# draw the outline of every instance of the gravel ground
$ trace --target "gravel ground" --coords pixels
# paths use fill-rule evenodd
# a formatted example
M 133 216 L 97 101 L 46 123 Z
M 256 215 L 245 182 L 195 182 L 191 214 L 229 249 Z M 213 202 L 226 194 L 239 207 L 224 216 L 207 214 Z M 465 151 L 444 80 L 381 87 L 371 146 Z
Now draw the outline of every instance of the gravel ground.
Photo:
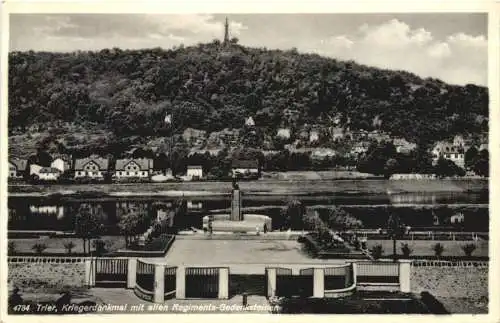
M 483 314 L 488 312 L 488 268 L 464 267 L 413 267 L 411 281 L 412 291 L 416 293 L 427 291 L 437 298 L 451 313 Z

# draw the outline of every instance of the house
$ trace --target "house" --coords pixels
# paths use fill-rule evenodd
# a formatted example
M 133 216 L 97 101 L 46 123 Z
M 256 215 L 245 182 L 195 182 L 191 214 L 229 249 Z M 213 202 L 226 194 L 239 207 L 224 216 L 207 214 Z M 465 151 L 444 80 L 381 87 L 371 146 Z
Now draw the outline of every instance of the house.
M 465 141 L 462 135 L 456 135 L 453 140 L 453 146 L 460 147 L 464 147 L 465 145 Z
M 316 130 L 312 130 L 309 135 L 309 142 L 312 143 L 319 141 L 319 132 Z
M 91 157 L 80 159 L 76 159 L 74 168 L 75 172 L 75 179 L 83 178 L 94 179 L 103 179 L 108 170 L 109 166 L 109 161 L 107 158 L 103 158 L 98 156 L 89 156 Z
M 277 137 L 278 137 L 282 139 L 289 139 L 291 137 L 291 133 L 289 128 L 279 128 L 277 132 Z
M 38 176 L 39 180 L 44 181 L 57 181 L 59 178 L 62 172 L 57 168 L 51 167 L 41 167 L 38 172 Z
M 457 213 L 459 214 L 455 214 L 450 217 L 450 223 L 453 224 L 459 224 L 464 222 L 465 221 L 465 217 L 463 213 Z
M 254 127 L 255 125 L 255 123 L 252 117 L 251 116 L 247 118 L 245 122 L 245 126 L 250 127 Z
M 188 180 L 199 179 L 203 178 L 203 171 L 202 166 L 198 165 L 191 165 L 187 166 L 187 171 L 186 176 Z
M 119 179 L 128 178 L 148 178 L 151 176 L 153 168 L 153 160 L 145 158 L 139 158 L 135 159 L 117 159 L 115 166 L 115 171 L 114 176 Z
M 9 160 L 9 170 L 8 177 L 12 179 L 22 178 L 25 176 L 27 167 L 27 160 L 14 158 Z
M 335 150 L 327 148 L 319 148 L 312 151 L 311 158 L 314 159 L 320 160 L 323 159 L 330 157 L 334 157 L 336 154 Z
M 234 160 L 232 163 L 232 167 L 231 171 L 233 177 L 244 176 L 250 176 L 252 177 L 257 176 L 258 178 L 259 172 L 259 164 L 258 160 Z
M 344 130 L 340 127 L 330 127 L 329 130 L 330 135 L 332 140 L 335 141 L 337 141 L 344 138 Z
M 465 148 L 462 146 L 456 146 L 450 143 L 444 142 L 438 142 L 434 147 L 432 151 L 433 163 L 435 164 L 441 158 L 447 159 L 453 161 L 458 167 L 465 168 Z
M 408 154 L 416 148 L 416 145 L 417 144 L 408 142 L 406 139 L 402 138 L 397 138 L 393 140 L 393 145 L 395 146 L 397 153 Z
M 61 173 L 63 173 L 70 170 L 72 165 L 72 161 L 71 156 L 60 154 L 62 155 L 56 155 L 52 156 L 53 160 L 50 166 L 50 167 L 58 169 Z
M 355 156 L 358 156 L 363 154 L 367 152 L 369 147 L 369 143 L 367 142 L 359 142 L 353 146 L 351 150 L 351 154 Z

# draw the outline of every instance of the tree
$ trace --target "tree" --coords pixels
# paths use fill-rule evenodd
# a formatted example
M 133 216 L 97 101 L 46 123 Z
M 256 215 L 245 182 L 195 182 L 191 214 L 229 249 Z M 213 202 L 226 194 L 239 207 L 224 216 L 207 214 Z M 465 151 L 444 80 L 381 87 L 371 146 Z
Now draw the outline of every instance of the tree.
M 435 167 L 435 174 L 439 177 L 441 178 L 454 176 L 458 175 L 459 176 L 463 176 L 465 175 L 465 171 L 454 163 L 453 161 L 447 159 L 441 158 L 440 158 L 437 163 Z
M 327 222 L 329 227 L 340 232 L 344 232 L 348 230 L 357 229 L 362 227 L 362 221 L 354 217 L 343 209 L 339 207 L 334 206 L 329 210 Z
M 434 250 L 435 256 L 440 257 L 442 254 L 444 250 L 444 246 L 440 243 L 437 243 L 433 245 L 432 249 Z
M 287 228 L 294 230 L 298 230 L 302 229 L 304 225 L 303 222 L 303 217 L 305 213 L 306 209 L 304 205 L 298 200 L 290 200 L 287 204 L 281 211 L 283 217 L 284 217 L 286 229 Z
M 395 158 L 391 158 L 387 160 L 384 166 L 384 177 L 386 178 L 390 178 L 391 175 L 397 172 L 399 164 L 397 160 Z
M 473 146 L 467 150 L 464 157 L 465 161 L 465 165 L 467 168 L 472 167 L 475 165 L 478 155 L 478 150 Z
M 66 251 L 69 255 L 72 254 L 72 250 L 74 249 L 75 245 L 72 241 L 70 241 L 64 244 L 64 249 L 65 247 Z
M 376 260 L 380 259 L 384 253 L 384 252 L 383 248 L 381 244 L 377 244 L 370 249 L 370 253 L 372 257 Z
M 395 213 L 391 213 L 388 220 L 387 225 L 387 230 L 388 234 L 392 240 L 393 242 L 393 261 L 396 262 L 397 258 L 396 243 L 398 238 L 401 238 L 404 233 L 404 225 L 401 221 L 399 216 Z
M 102 230 L 103 226 L 102 224 L 89 205 L 84 204 L 80 206 L 75 217 L 75 232 L 76 236 L 81 238 L 83 243 L 83 253 L 85 254 L 90 251 L 90 243 L 92 239 L 97 238 L 100 234 Z
M 133 212 L 122 215 L 118 224 L 119 229 L 124 236 L 127 248 L 130 244 L 130 243 L 136 240 L 138 235 L 142 233 L 147 230 L 147 225 L 144 217 L 140 214 L 136 212 Z
M 408 243 L 402 243 L 401 245 L 401 249 L 402 253 L 405 258 L 409 258 L 410 254 L 414 251 L 409 247 Z
M 34 250 L 36 254 L 36 255 L 41 256 L 43 253 L 47 248 L 47 246 L 45 244 L 41 243 L 37 243 L 32 246 L 32 250 Z
M 466 256 L 470 257 L 472 254 L 476 249 L 477 248 L 475 244 L 470 243 L 462 246 L 462 250 L 463 250 Z
M 482 150 L 479 154 L 473 167 L 475 173 L 481 176 L 488 177 L 489 175 L 489 154 L 487 150 Z

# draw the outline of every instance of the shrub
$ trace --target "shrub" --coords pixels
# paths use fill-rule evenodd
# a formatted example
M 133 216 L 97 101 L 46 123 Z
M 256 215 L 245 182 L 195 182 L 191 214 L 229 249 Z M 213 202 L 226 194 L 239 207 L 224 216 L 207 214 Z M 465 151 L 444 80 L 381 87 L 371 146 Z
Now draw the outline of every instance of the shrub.
M 437 243 L 433 245 L 432 249 L 434 250 L 435 256 L 440 257 L 442 254 L 444 250 L 444 246 L 440 243 Z
M 44 244 L 42 243 L 37 243 L 32 246 L 32 250 L 34 250 L 37 255 L 42 255 L 43 253 L 47 248 L 48 247 Z
M 16 246 L 15 242 L 11 241 L 8 244 L 8 255 L 12 255 L 16 253 L 17 249 L 16 251 Z
M 102 256 L 107 251 L 106 249 L 106 245 L 105 241 L 101 239 L 98 239 L 93 241 L 93 246 L 95 250 L 95 255 L 98 256 Z
M 72 241 L 70 241 L 64 244 L 64 248 L 66 249 L 67 254 L 72 254 L 72 250 L 74 249 L 75 245 Z
M 467 244 L 462 246 L 462 250 L 463 250 L 466 256 L 471 256 L 472 254 L 476 249 L 477 248 L 475 244 L 471 243 Z
M 377 260 L 377 259 L 381 258 L 384 252 L 383 248 L 381 244 L 378 244 L 374 246 L 370 249 L 370 252 L 373 258 Z
M 401 245 L 401 249 L 402 253 L 405 258 L 408 258 L 413 251 L 409 246 L 408 243 L 402 243 Z

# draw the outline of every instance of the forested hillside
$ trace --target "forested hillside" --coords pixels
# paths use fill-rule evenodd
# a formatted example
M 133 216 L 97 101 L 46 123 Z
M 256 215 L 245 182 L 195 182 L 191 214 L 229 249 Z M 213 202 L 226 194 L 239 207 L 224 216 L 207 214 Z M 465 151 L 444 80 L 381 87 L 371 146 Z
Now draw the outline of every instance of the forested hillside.
M 60 120 L 79 124 L 96 123 L 101 128 L 118 136 L 160 136 L 166 134 L 164 119 L 166 112 L 172 112 L 179 131 L 189 127 L 210 132 L 228 128 L 241 128 L 247 116 L 253 116 L 256 125 L 266 133 L 274 133 L 279 126 L 298 127 L 304 124 L 329 124 L 337 118 L 341 126 L 370 130 L 376 127 L 395 136 L 402 136 L 417 143 L 427 140 L 433 141 L 457 134 L 478 133 L 488 130 L 488 90 L 474 85 L 460 86 L 449 85 L 435 79 L 424 79 L 403 71 L 388 71 L 310 54 L 302 54 L 294 50 L 284 51 L 242 47 L 233 43 L 230 48 L 222 48 L 218 40 L 208 44 L 171 49 L 123 50 L 113 49 L 96 52 L 57 53 L 37 52 L 11 52 L 9 58 L 9 128 L 22 130 L 29 126 Z

